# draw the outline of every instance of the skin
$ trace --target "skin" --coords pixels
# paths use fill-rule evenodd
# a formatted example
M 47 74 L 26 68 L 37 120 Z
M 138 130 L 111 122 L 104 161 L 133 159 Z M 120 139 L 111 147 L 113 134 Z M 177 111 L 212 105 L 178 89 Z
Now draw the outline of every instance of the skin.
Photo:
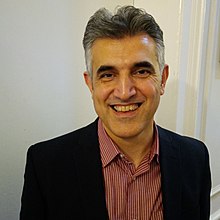
M 95 109 L 99 117 L 102 121 L 105 129 L 109 136 L 134 164 L 137 168 L 143 158 L 149 151 L 152 145 L 154 128 L 153 129 L 154 120 L 154 116 L 160 101 L 160 96 L 164 94 L 165 87 L 168 76 L 168 67 L 166 64 L 161 76 L 158 61 L 156 55 L 156 49 L 154 40 L 146 34 L 141 34 L 135 36 L 118 39 L 111 39 L 107 38 L 101 39 L 97 39 L 92 46 L 92 80 L 87 72 L 84 73 L 84 79 L 91 93 Z

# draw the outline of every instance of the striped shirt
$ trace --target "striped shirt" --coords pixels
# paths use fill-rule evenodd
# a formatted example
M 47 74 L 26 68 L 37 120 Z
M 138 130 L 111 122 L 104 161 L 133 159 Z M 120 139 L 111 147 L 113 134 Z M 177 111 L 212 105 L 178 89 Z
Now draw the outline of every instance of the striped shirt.
M 162 197 L 161 188 L 161 178 L 159 160 L 159 142 L 157 129 L 155 125 L 155 138 L 150 152 L 144 158 L 138 167 L 136 169 L 133 163 L 128 160 L 125 155 L 122 154 L 118 148 L 109 137 L 105 131 L 100 119 L 99 118 L 98 129 L 98 133 L 100 146 L 100 150 L 105 184 L 106 204 L 110 220 L 163 220 L 163 214 Z

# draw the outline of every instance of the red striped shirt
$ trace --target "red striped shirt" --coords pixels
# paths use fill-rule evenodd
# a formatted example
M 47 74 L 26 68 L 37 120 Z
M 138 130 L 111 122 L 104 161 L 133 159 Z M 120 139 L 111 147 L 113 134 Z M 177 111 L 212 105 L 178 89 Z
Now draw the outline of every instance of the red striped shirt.
M 103 172 L 105 183 L 106 203 L 110 220 L 163 220 L 163 214 L 162 197 L 161 188 L 161 178 L 159 160 L 159 142 L 157 129 L 155 125 L 155 134 L 154 143 L 149 154 L 145 156 L 138 168 L 135 168 L 134 164 L 127 159 L 125 155 L 122 154 L 117 146 L 113 142 L 106 133 L 103 127 L 101 120 L 99 120 L 98 131 Z

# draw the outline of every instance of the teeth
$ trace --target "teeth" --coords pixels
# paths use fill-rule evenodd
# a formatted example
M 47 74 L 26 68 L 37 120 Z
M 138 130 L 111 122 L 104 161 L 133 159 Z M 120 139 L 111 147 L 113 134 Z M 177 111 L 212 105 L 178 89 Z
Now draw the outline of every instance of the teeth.
M 138 108 L 138 104 L 133 104 L 133 105 L 119 106 L 114 106 L 114 109 L 119 112 L 124 112 L 133 111 L 137 109 Z

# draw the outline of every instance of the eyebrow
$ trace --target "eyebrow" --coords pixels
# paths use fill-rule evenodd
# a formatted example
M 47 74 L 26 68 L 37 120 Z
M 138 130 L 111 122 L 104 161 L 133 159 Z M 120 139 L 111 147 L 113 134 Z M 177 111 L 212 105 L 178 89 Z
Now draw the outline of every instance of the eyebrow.
M 113 70 L 115 68 L 113 66 L 107 65 L 102 65 L 98 68 L 97 73 L 97 75 L 105 71 Z
M 155 72 L 155 68 L 154 67 L 150 62 L 146 61 L 142 61 L 140 62 L 135 63 L 132 65 L 132 69 L 140 68 L 143 67 L 151 69 L 154 73 Z M 114 70 L 115 68 L 114 66 L 108 65 L 102 65 L 98 68 L 97 72 L 97 76 L 98 75 L 103 72 L 111 70 Z
M 150 62 L 146 61 L 140 61 L 142 62 L 138 62 L 133 65 L 133 68 L 138 68 L 143 67 L 151 69 L 154 73 L 155 72 L 155 68 L 154 67 Z

